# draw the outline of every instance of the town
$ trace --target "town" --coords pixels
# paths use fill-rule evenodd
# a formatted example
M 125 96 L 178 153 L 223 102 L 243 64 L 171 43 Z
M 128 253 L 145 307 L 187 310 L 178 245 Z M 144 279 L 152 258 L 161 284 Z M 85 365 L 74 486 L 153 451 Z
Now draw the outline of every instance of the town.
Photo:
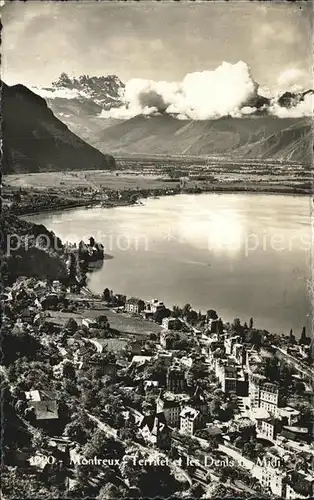
M 76 267 L 68 256 L 65 278 L 59 280 L 19 277 L 5 283 L 2 295 L 3 304 L 1 377 L 3 410 L 2 471 L 2 497 L 53 498 L 94 497 L 98 499 L 133 497 L 219 498 L 234 497 L 282 498 L 291 499 L 312 497 L 314 482 L 312 341 L 305 330 L 278 335 L 259 329 L 252 318 L 226 323 L 214 309 L 195 311 L 190 304 L 168 308 L 162 300 L 127 297 L 106 288 L 100 297 L 91 293 L 83 279 L 73 281 Z M 78 247 L 81 254 L 92 255 L 95 242 L 92 237 L 88 245 Z

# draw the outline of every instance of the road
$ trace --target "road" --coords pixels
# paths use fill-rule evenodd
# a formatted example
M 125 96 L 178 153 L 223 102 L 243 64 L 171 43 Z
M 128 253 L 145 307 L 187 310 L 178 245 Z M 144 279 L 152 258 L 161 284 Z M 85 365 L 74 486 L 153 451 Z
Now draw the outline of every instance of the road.
M 168 456 L 154 448 L 149 448 L 131 440 L 132 446 L 136 447 L 144 453 L 149 455 L 152 459 L 152 455 L 163 458 L 168 458 L 169 466 L 173 472 L 176 477 L 179 476 L 183 477 L 186 479 L 190 486 L 192 486 L 192 480 L 188 474 L 181 468 L 172 461 L 170 460 Z M 98 428 L 102 430 L 108 437 L 112 437 L 123 444 L 125 442 L 119 439 L 117 435 L 117 431 L 107 424 L 103 422 L 97 417 L 87 412 L 87 416 L 97 424 Z

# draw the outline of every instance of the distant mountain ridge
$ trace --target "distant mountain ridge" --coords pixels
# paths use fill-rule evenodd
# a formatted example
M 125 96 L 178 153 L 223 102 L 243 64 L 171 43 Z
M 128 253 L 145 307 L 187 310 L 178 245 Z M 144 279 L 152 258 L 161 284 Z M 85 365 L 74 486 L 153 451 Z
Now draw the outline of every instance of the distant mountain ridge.
M 311 118 L 279 118 L 271 116 L 251 116 L 240 118 L 227 117 L 215 120 L 194 121 L 190 120 L 179 120 L 167 115 L 159 116 L 138 116 L 119 124 L 101 131 L 95 139 L 94 145 L 101 150 L 108 148 L 116 154 L 145 154 L 207 156 L 220 156 L 244 158 L 275 159 L 284 159 L 307 163 L 311 162 L 313 150 L 313 130 Z
M 290 135 L 289 130 L 285 135 L 285 139 L 277 137 L 270 138 L 271 135 L 285 129 L 287 122 L 281 122 L 273 116 L 268 114 L 267 109 L 273 102 L 270 98 L 258 95 L 249 100 L 246 105 L 256 108 L 255 116 L 244 117 L 240 121 L 230 122 L 229 134 L 225 131 L 219 132 L 223 119 L 228 121 L 235 119 L 226 117 L 218 120 L 216 126 L 213 120 L 206 120 L 198 125 L 194 122 L 187 120 L 171 121 L 177 117 L 166 115 L 162 117 L 163 126 L 167 128 L 172 124 L 170 130 L 175 132 L 185 125 L 185 129 L 181 131 L 179 138 L 172 144 L 169 136 L 163 137 L 163 131 L 158 129 L 158 115 L 153 123 L 157 128 L 152 132 L 156 137 L 155 141 L 148 130 L 143 130 L 141 138 L 137 138 L 137 131 L 128 130 L 127 136 L 116 137 L 112 142 L 109 127 L 121 125 L 125 122 L 127 128 L 132 125 L 139 126 L 137 118 L 147 125 L 143 117 L 139 116 L 131 119 L 136 121 L 99 117 L 103 110 L 107 111 L 113 108 L 118 108 L 124 105 L 123 96 L 125 85 L 116 75 L 102 76 L 98 77 L 83 75 L 76 78 L 71 78 L 63 73 L 50 89 L 45 89 L 48 93 L 45 97 L 49 106 L 60 120 L 64 122 L 76 134 L 89 143 L 104 151 L 108 150 L 124 154 L 135 152 L 146 155 L 147 151 L 154 153 L 163 152 L 167 154 L 181 152 L 201 154 L 236 154 L 247 156 L 255 155 L 281 157 L 304 158 L 309 159 L 308 145 L 309 139 L 308 129 L 299 130 L 300 138 L 296 140 L 293 132 L 293 145 L 281 147 Z M 281 108 L 289 110 L 300 104 L 309 93 L 314 94 L 312 89 L 302 92 L 286 92 L 275 99 L 277 105 Z M 253 141 L 249 138 L 243 141 L 243 137 L 238 141 L 236 129 L 238 125 L 242 131 L 243 125 L 251 122 L 245 120 L 255 120 L 257 115 L 262 120 L 257 127 L 253 121 L 253 130 L 263 128 L 264 131 L 260 137 L 255 136 Z M 208 136 L 208 123 L 212 123 L 213 132 Z M 204 128 L 204 137 L 198 136 Z M 276 123 L 275 131 L 270 123 Z M 230 140 L 234 145 L 234 149 L 230 147 Z M 132 137 L 136 138 L 133 145 Z M 309 119 L 304 119 L 307 124 Z M 125 130 L 121 128 L 115 130 Z
M 62 170 L 89 169 L 108 169 L 115 166 L 114 158 L 110 155 L 103 154 L 70 131 L 66 125 L 56 118 L 43 99 L 23 85 L 15 85 L 10 87 L 1 81 L 1 101 L 3 145 L 3 158 L 2 165 L 4 173 L 32 172 Z
M 57 90 L 64 89 L 75 90 L 83 94 L 103 109 L 107 110 L 122 105 L 122 97 L 125 86 L 123 82 L 115 75 L 110 75 L 97 77 L 97 76 L 82 75 L 77 78 L 70 78 L 66 73 L 62 73 L 57 81 L 53 82 L 52 87 Z

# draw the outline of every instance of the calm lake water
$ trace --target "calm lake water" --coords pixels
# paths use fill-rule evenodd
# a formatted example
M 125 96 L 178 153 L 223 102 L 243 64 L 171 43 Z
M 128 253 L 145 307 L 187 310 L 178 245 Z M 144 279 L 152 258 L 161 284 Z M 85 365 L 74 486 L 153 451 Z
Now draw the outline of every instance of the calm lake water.
M 310 199 L 306 197 L 254 194 L 223 194 L 183 195 L 146 200 L 140 205 L 130 207 L 79 209 L 32 216 L 27 219 L 46 225 L 65 241 L 76 241 L 93 236 L 104 244 L 107 253 L 115 258 L 104 261 L 104 267 L 90 275 L 89 286 L 93 292 L 101 292 L 106 287 L 129 296 L 133 295 L 145 298 L 159 298 L 169 305 L 190 303 L 197 310 L 215 309 L 224 320 L 231 320 L 238 316 L 243 322 L 253 316 L 257 327 L 279 332 L 289 332 L 291 327 L 299 336 L 302 326 L 310 324 L 310 304 L 308 284 L 311 279 L 310 250 L 311 238 Z

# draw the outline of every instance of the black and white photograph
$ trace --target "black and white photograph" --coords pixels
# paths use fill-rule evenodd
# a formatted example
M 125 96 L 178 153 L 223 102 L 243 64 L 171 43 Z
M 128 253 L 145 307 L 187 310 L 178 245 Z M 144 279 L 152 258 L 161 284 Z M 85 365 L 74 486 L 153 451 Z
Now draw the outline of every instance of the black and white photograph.
M 1 399 L 1 500 L 45 500 L 70 499 L 123 500 L 128 498 L 309 500 L 314 497 L 313 236 L 313 0 L 282 1 L 234 0 L 72 0 L 1 1 L 1 165 L 1 350 L 0 369 Z

